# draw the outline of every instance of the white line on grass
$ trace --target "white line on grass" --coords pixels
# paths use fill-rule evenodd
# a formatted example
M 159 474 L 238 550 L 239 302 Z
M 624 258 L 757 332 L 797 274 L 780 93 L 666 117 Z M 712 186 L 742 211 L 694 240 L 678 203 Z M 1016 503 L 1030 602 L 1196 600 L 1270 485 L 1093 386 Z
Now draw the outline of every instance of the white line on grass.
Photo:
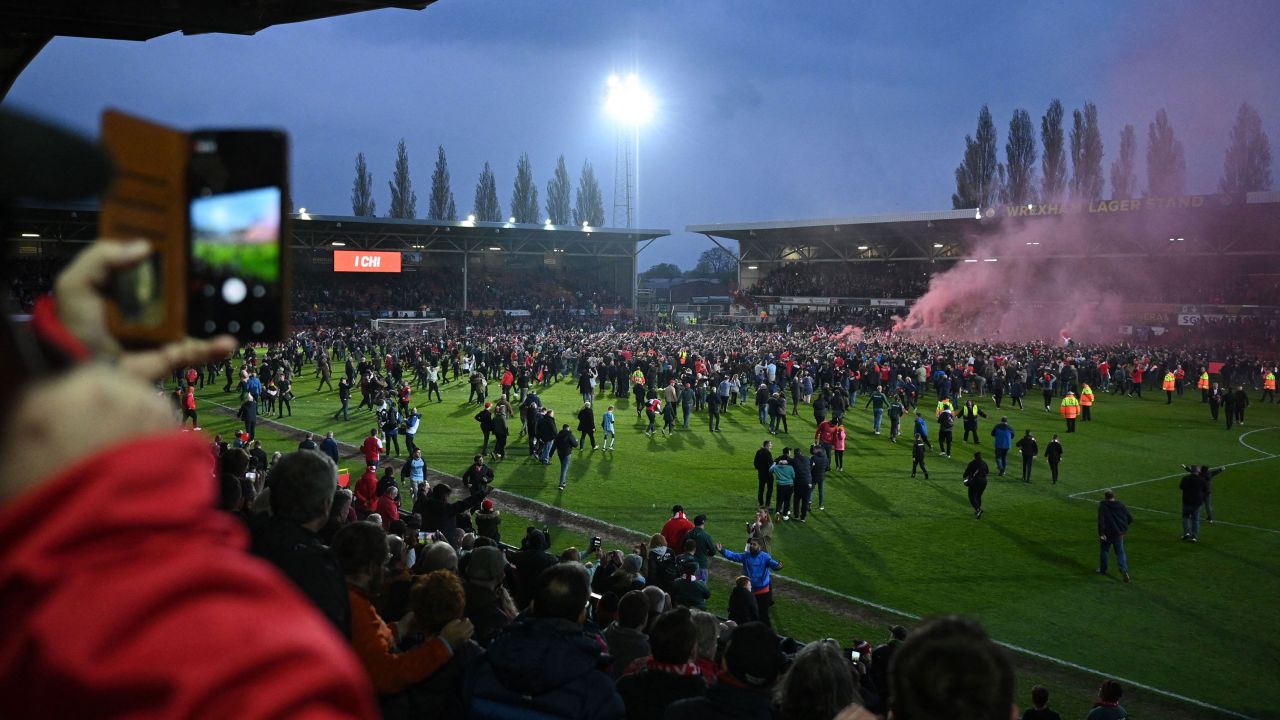
M 1099 677 L 1109 677 L 1145 691 L 1243 720 L 1256 720 L 1252 717 L 1225 708 L 1126 678 L 1042 653 L 1007 642 L 995 640 L 1000 645 L 1016 652 Z M 800 586 L 851 602 L 919 622 L 923 618 L 919 615 L 894 608 L 863 598 L 847 594 L 803 580 L 775 573 L 776 577 Z M 520 496 L 522 500 L 552 511 L 600 524 L 615 530 L 638 536 L 647 536 L 647 533 L 593 518 L 531 498 Z M 268 417 L 266 422 L 298 432 L 314 432 L 281 422 L 277 419 Z M 235 408 L 210 400 L 201 401 L 235 412 Z M 436 470 L 435 474 L 457 479 L 461 479 L 455 475 Z M 339 442 L 348 447 L 357 447 L 351 443 Z M 731 562 L 720 556 L 716 557 L 722 561 Z
M 1080 496 L 1101 493 L 1108 489 L 1120 489 L 1179 477 L 1183 473 L 1175 473 L 1154 478 L 1116 485 L 1111 485 L 1101 488 L 1076 492 L 1068 495 L 1068 499 L 1085 499 Z M 1244 438 L 1255 433 L 1277 429 L 1276 427 L 1264 427 L 1247 432 L 1239 436 L 1239 442 L 1247 448 L 1264 455 L 1264 457 L 1255 458 L 1225 464 L 1221 467 L 1231 467 L 1274 459 L 1280 456 L 1259 449 L 1245 442 Z

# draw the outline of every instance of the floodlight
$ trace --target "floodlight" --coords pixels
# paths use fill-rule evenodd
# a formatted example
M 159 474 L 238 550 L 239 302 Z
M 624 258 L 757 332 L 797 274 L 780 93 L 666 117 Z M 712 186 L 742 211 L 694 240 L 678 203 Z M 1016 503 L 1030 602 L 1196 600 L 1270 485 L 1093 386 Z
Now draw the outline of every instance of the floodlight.
M 863 251 L 868 250 L 868 246 L 864 245 L 861 245 L 856 247 L 859 251 Z
M 513 224 L 517 223 L 516 222 L 516 217 L 512 216 L 508 218 L 508 223 Z
M 501 249 L 500 247 L 494 246 L 490 246 L 488 249 L 491 251 L 500 251 Z
M 937 249 L 940 249 L 944 247 L 942 243 L 935 243 L 934 242 L 933 247 Z
M 21 233 L 21 237 L 26 238 L 38 238 L 41 236 L 37 233 Z
M 473 224 L 476 220 L 476 216 L 473 214 L 469 214 L 467 218 L 468 222 L 472 222 Z
M 747 266 L 747 269 L 751 270 L 755 270 L 759 268 L 758 267 L 757 265 L 751 265 Z
M 627 125 L 640 126 L 653 115 L 654 103 L 648 92 L 640 83 L 638 76 L 633 73 L 627 75 L 625 81 L 618 78 L 617 74 L 609 76 L 605 108 L 608 113 Z

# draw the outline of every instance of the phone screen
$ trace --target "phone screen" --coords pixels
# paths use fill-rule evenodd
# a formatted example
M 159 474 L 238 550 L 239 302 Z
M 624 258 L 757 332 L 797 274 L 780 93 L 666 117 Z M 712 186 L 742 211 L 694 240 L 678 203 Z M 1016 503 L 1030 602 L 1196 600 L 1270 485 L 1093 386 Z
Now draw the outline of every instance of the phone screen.
M 286 193 L 285 142 L 283 134 L 269 131 L 194 132 L 193 136 L 189 183 L 189 269 L 188 332 L 197 337 L 226 332 L 245 340 L 274 341 L 282 337 L 285 319 L 285 270 L 284 225 Z

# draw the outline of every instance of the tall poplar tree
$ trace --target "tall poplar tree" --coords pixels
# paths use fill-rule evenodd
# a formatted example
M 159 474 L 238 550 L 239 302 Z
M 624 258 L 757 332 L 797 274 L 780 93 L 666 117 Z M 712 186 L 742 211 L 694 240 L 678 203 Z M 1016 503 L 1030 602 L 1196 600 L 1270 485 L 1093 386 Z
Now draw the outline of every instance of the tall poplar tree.
M 1271 190 L 1271 154 L 1268 137 L 1263 128 L 1259 113 L 1246 102 L 1240 106 L 1224 159 L 1224 170 L 1219 186 L 1223 193 L 1238 193 Z
M 574 224 L 579 225 L 585 222 L 589 227 L 600 227 L 604 225 L 605 217 L 602 195 L 592 167 L 589 161 L 584 162 L 577 189 L 573 214 Z
M 516 223 L 539 223 L 538 212 L 539 208 L 537 187 L 534 181 L 531 165 L 527 153 L 523 153 L 519 158 L 511 202 L 512 214 L 516 219 Z
M 1009 126 L 1006 147 L 1006 162 L 1003 167 L 1005 180 L 1001 195 L 1003 203 L 1016 205 L 1034 203 L 1036 199 L 1035 175 L 1037 155 L 1034 125 L 1028 112 L 1022 109 L 1014 110 Z
M 359 152 L 356 159 L 356 175 L 354 180 L 351 194 L 352 214 L 359 217 L 371 217 L 375 215 L 375 201 L 372 195 L 372 176 L 368 169 L 364 154 Z
M 478 221 L 491 222 L 501 222 L 503 218 L 499 201 L 497 196 L 495 179 L 489 163 L 486 161 L 476 186 L 473 207 L 473 213 Z
M 984 104 L 980 111 L 976 137 L 966 135 L 963 160 L 955 172 L 957 190 L 952 196 L 953 207 L 957 209 L 991 207 L 998 197 L 999 183 L 997 177 L 999 165 L 997 161 L 997 133 L 988 107 Z
M 401 138 L 397 148 L 397 157 L 393 173 L 393 178 L 389 182 L 391 200 L 388 218 L 412 219 L 416 217 L 416 194 L 413 190 L 410 175 L 409 160 L 405 143 Z
M 547 216 L 554 225 L 566 225 L 570 223 L 572 186 L 565 164 L 563 154 L 558 160 L 556 169 L 552 179 L 548 181 L 547 188 L 546 208 Z
M 1085 200 L 1097 200 L 1102 198 L 1104 181 L 1103 170 L 1103 146 L 1100 130 L 1098 126 L 1096 106 L 1092 103 L 1086 103 L 1083 108 L 1083 112 L 1079 110 L 1073 111 L 1073 125 L 1070 135 L 1070 145 L 1072 161 L 1072 175 L 1070 183 L 1071 194 L 1073 198 Z
M 1147 154 L 1146 158 L 1148 186 L 1145 195 L 1153 197 L 1175 197 L 1185 194 L 1185 158 L 1182 144 L 1176 137 L 1165 110 L 1161 108 L 1157 113 L 1155 120 L 1149 126 Z
M 1066 160 L 1064 148 L 1063 120 L 1064 110 L 1060 100 L 1053 99 L 1041 121 L 1042 171 L 1041 198 L 1045 203 L 1060 200 L 1064 194 L 1066 178 Z
M 438 156 L 433 173 L 430 199 L 427 218 L 433 220 L 439 220 L 452 221 L 457 220 L 456 207 L 452 191 L 446 155 L 444 148 L 441 144 L 438 148 Z
M 1126 123 L 1121 133 L 1118 159 L 1112 163 L 1111 172 L 1112 199 L 1121 200 L 1129 199 L 1135 196 L 1137 192 L 1136 163 L 1136 132 L 1134 126 Z

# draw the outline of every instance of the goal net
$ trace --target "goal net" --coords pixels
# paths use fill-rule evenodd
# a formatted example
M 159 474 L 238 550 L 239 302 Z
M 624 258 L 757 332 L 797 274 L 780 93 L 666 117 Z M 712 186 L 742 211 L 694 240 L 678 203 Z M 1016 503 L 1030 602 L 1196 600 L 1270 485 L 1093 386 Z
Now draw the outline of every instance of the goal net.
M 443 318 L 419 318 L 415 319 L 403 318 L 378 318 L 371 321 L 371 329 L 375 331 L 411 334 L 423 334 L 429 332 L 444 332 L 447 328 L 447 320 Z

